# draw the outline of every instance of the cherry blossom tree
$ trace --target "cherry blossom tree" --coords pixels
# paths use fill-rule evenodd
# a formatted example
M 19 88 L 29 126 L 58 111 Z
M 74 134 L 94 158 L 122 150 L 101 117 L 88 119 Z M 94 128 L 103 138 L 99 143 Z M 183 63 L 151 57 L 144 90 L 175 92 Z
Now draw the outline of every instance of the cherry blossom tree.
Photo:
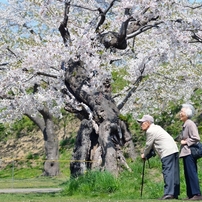
M 43 131 L 48 166 L 44 170 L 46 175 L 56 175 L 59 171 L 59 165 L 53 160 L 58 160 L 58 142 L 53 123 L 52 117 L 61 118 L 60 108 L 64 108 L 68 111 L 77 115 L 82 122 L 78 133 L 70 167 L 72 175 L 82 174 L 88 169 L 100 169 L 107 170 L 117 175 L 120 170 L 125 167 L 130 170 L 125 158 L 123 149 L 125 149 L 132 159 L 137 158 L 131 135 L 126 123 L 120 118 L 122 114 L 132 113 L 134 118 L 144 113 L 156 114 L 166 109 L 169 115 L 169 102 L 174 101 L 177 105 L 182 99 L 187 102 L 195 89 L 201 87 L 202 66 L 201 62 L 202 24 L 202 7 L 200 3 L 183 0 L 179 1 L 122 0 L 48 1 L 9 0 L 9 6 L 4 6 L 0 14 L 1 26 L 1 69 L 0 73 L 1 77 L 1 121 L 5 122 L 19 118 L 23 115 L 30 117 L 39 127 Z M 115 91 L 116 86 L 112 76 L 115 71 L 120 73 L 120 77 L 127 81 L 127 85 L 123 86 Z M 123 69 L 125 74 L 121 75 Z

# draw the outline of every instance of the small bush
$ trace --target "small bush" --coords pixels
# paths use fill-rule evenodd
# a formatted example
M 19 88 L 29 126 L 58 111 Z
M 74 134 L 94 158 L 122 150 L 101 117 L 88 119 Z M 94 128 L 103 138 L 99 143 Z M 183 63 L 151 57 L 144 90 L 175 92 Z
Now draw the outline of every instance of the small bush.
M 106 193 L 111 193 L 119 189 L 119 184 L 116 178 L 111 174 L 107 172 L 93 171 L 89 171 L 85 174 L 76 178 L 71 178 L 69 182 L 68 181 L 66 187 L 64 190 L 63 194 L 66 195 L 81 194 L 94 196 L 99 195 L 102 193 L 108 194 Z

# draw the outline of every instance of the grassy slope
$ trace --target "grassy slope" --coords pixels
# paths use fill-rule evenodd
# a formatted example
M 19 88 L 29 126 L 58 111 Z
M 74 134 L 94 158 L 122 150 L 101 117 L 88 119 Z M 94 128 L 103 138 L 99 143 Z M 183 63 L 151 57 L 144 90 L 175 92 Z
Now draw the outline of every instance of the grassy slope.
M 96 201 L 96 202 L 101 201 L 105 202 L 108 201 L 112 202 L 117 201 L 123 202 L 142 201 L 156 201 L 156 199 L 162 196 L 163 192 L 163 183 L 161 171 L 161 165 L 160 161 L 158 157 L 153 157 L 150 161 L 146 163 L 145 170 L 143 189 L 142 198 L 140 196 L 142 177 L 142 171 L 143 165 L 142 161 L 138 158 L 135 162 L 129 163 L 133 171 L 131 173 L 127 171 L 123 171 L 120 175 L 118 179 L 114 181 L 108 176 L 86 176 L 86 178 L 81 179 L 77 179 L 70 188 L 69 179 L 67 175 L 61 175 L 55 178 L 46 178 L 39 176 L 32 178 L 27 177 L 27 169 L 21 169 L 20 176 L 16 169 L 14 180 L 5 175 L 6 171 L 1 171 L 0 174 L 0 188 L 6 188 L 7 186 L 11 188 L 39 187 L 61 187 L 65 189 L 62 193 L 52 194 L 0 194 L 0 201 L 52 201 L 50 202 L 59 201 L 73 201 L 71 202 L 83 201 L 83 202 L 87 201 L 91 202 Z M 181 192 L 180 199 L 186 198 L 185 185 L 182 167 L 182 162 L 180 159 L 181 177 Z M 199 178 L 202 179 L 202 160 L 199 160 L 198 164 L 199 174 Z M 24 180 L 22 177 L 24 172 Z M 9 172 L 8 168 L 7 172 Z

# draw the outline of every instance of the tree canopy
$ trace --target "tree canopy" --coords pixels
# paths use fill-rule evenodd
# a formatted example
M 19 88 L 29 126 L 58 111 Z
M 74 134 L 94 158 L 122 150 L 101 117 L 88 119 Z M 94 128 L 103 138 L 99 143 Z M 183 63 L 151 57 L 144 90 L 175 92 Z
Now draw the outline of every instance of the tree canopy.
M 119 119 L 120 114 L 132 113 L 134 118 L 144 113 L 155 114 L 165 110 L 170 114 L 169 101 L 175 102 L 177 106 L 182 101 L 189 102 L 192 94 L 197 88 L 201 88 L 202 66 L 201 62 L 202 26 L 202 4 L 194 1 L 180 0 L 167 0 L 163 1 L 155 0 L 87 0 L 83 1 L 65 0 L 56 1 L 28 0 L 9 0 L 7 5 L 1 4 L 0 20 L 1 24 L 0 39 L 0 55 L 1 59 L 0 70 L 1 83 L 0 88 L 0 122 L 7 122 L 19 118 L 25 114 L 35 121 L 42 131 L 47 130 L 44 136 L 46 140 L 46 133 L 51 134 L 50 155 L 51 159 L 51 145 L 56 143 L 52 117 L 61 118 L 61 107 L 70 112 L 79 114 L 82 121 L 76 145 L 87 143 L 82 151 L 82 155 L 78 154 L 79 158 L 88 158 L 90 145 L 93 141 L 91 136 L 96 137 L 93 147 L 99 142 L 99 146 L 103 148 L 102 154 L 107 156 L 104 161 L 110 163 L 110 153 L 122 160 L 122 156 L 117 148 L 127 143 L 131 144 L 131 136 L 125 124 Z M 34 119 L 38 113 L 40 119 Z M 114 166 L 108 169 L 117 170 Z M 73 164 L 72 169 L 78 166 Z M 58 157 L 56 145 L 55 150 Z
M 64 88 L 64 76 L 63 61 L 73 58 L 81 59 L 85 64 L 89 76 L 94 72 L 99 72 L 95 83 L 104 78 L 110 78 L 113 83 L 112 72 L 126 70 L 124 75 L 117 75 L 127 81 L 126 85 L 119 88 L 114 95 L 116 101 L 123 113 L 132 112 L 135 118 L 141 113 L 152 113 L 156 109 L 160 110 L 167 107 L 167 103 L 171 100 L 178 102 L 181 98 L 188 102 L 193 90 L 200 87 L 202 71 L 201 62 L 201 28 L 202 4 L 195 2 L 183 1 L 140 1 L 121 0 L 97 1 L 90 0 L 82 1 L 49 1 L 9 0 L 7 5 L 1 5 L 1 30 L 0 34 L 1 42 L 1 98 L 8 98 L 1 101 L 1 108 L 6 109 L 1 112 L 1 120 L 19 117 L 26 108 L 40 108 L 45 102 L 54 114 L 59 117 L 59 110 L 67 100 L 64 101 L 60 90 Z M 144 77 L 140 84 L 136 82 L 140 76 Z M 124 38 L 119 45 L 117 42 L 120 37 Z M 73 99 L 69 98 L 75 106 Z M 38 91 L 33 94 L 33 90 Z M 13 95 L 15 99 L 11 99 Z

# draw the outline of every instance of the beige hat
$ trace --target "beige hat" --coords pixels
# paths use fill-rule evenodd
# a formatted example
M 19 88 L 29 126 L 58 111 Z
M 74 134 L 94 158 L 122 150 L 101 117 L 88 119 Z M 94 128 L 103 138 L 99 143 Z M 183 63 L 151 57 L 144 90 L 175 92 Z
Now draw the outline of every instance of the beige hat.
M 154 118 L 152 116 L 148 115 L 144 115 L 141 119 L 137 119 L 137 120 L 139 123 L 143 122 L 148 121 L 152 123 L 154 123 Z

